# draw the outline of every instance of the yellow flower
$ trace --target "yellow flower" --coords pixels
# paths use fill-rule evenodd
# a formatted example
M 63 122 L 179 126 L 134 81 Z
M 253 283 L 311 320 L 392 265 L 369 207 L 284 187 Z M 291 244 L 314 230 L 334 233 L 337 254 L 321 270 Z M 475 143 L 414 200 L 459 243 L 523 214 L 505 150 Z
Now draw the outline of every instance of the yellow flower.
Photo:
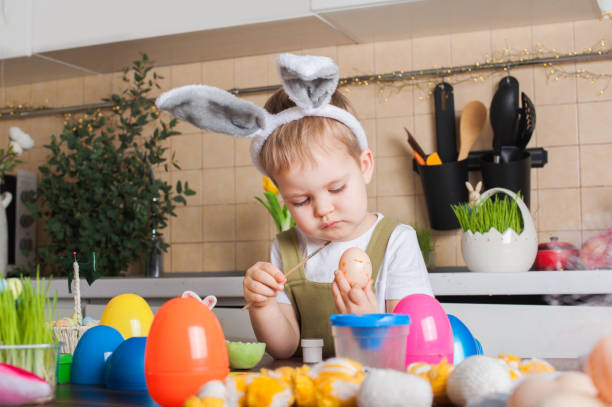
M 280 192 L 274 183 L 269 177 L 265 176 L 263 176 L 263 186 L 265 191 L 276 195 Z

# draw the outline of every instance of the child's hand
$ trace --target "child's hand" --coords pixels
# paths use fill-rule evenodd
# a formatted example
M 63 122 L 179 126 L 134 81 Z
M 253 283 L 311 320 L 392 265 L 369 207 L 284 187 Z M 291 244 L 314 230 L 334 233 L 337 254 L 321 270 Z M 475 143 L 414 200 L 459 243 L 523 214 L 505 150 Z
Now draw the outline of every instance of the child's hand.
M 243 282 L 244 297 L 247 302 L 251 303 L 251 307 L 261 307 L 267 304 L 271 299 L 275 299 L 278 291 L 283 290 L 286 279 L 282 272 L 271 263 L 263 262 L 258 262 L 247 270 Z
M 336 269 L 334 282 L 332 284 L 332 290 L 336 306 L 339 313 L 353 313 L 359 315 L 373 313 L 378 313 L 378 306 L 376 298 L 371 288 L 372 280 L 365 288 L 357 287 L 351 287 L 343 273 Z

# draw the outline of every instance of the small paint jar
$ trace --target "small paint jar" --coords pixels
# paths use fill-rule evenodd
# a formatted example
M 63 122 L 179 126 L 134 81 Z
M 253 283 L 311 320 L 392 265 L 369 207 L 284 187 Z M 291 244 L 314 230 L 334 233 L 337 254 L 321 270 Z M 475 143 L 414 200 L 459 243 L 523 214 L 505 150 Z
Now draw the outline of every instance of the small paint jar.
M 312 363 L 317 363 L 322 361 L 322 352 L 324 344 L 323 339 L 302 339 L 301 343 L 303 358 L 303 363 L 307 364 Z

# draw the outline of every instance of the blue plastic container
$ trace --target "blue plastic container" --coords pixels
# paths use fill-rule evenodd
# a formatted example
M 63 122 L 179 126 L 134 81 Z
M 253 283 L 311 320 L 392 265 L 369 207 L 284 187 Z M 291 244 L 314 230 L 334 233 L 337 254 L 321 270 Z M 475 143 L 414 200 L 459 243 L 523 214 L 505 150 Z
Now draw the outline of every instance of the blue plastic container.
M 101 325 L 88 329 L 83 335 L 79 341 L 73 355 L 71 374 L 71 382 L 76 384 L 95 385 L 103 385 L 105 372 L 106 362 L 117 348 L 124 340 L 122 335 L 115 329 L 109 326 Z
M 118 390 L 143 391 L 147 390 L 144 370 L 145 348 L 147 337 L 131 337 L 120 344 L 106 363 L 105 378 L 105 386 L 111 389 Z
M 464 323 L 460 319 L 453 315 L 449 314 L 448 318 L 450 322 L 453 333 L 453 341 L 454 349 L 453 364 L 457 365 L 466 358 L 475 355 L 479 355 L 483 354 L 482 346 L 476 339 Z
M 406 342 L 409 332 L 410 316 L 401 314 L 367 314 L 359 316 L 354 314 L 333 314 L 330 318 L 332 326 L 332 333 L 334 340 L 336 356 L 350 358 L 370 367 L 389 368 L 400 370 L 404 369 Z

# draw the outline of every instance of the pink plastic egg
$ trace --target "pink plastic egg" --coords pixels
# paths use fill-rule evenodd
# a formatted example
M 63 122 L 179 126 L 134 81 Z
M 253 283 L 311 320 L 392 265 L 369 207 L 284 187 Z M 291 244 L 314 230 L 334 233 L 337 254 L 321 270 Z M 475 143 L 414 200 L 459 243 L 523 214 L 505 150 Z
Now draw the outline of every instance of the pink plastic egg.
M 437 365 L 445 357 L 448 363 L 453 363 L 453 334 L 451 325 L 447 316 L 441 305 L 434 297 L 424 294 L 412 294 L 402 299 L 395 308 L 394 313 L 408 314 L 411 318 L 410 331 L 407 339 L 406 360 L 406 366 L 414 362 L 424 362 Z

